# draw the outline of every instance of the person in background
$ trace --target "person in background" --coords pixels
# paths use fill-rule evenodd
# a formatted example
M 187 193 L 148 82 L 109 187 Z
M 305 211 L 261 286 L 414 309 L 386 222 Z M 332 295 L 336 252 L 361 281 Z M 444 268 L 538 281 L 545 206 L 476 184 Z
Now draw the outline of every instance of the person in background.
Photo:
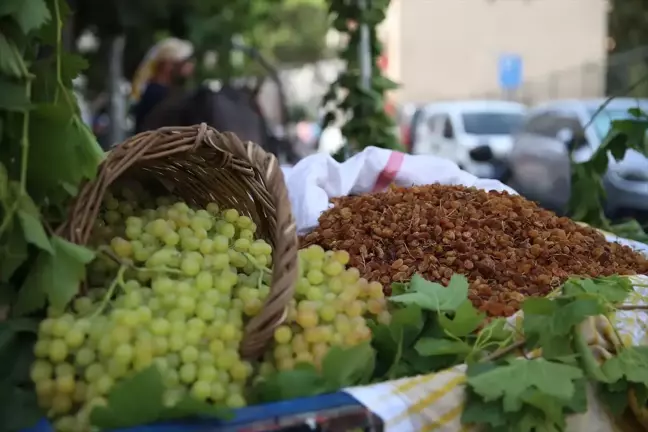
M 150 49 L 136 72 L 133 82 L 131 95 L 134 108 L 135 126 L 135 134 L 143 131 L 146 118 L 170 93 L 175 86 L 182 86 L 193 73 L 194 69 L 194 64 L 191 58 L 193 54 L 193 46 L 189 42 L 174 38 L 169 38 L 160 42 Z

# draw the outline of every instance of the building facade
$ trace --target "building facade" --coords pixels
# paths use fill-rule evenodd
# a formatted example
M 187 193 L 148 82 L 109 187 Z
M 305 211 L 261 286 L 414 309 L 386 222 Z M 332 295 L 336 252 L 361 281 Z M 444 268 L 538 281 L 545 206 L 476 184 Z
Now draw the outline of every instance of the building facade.
M 533 102 L 556 98 L 575 97 L 598 97 L 604 94 L 607 51 L 607 24 L 608 0 L 393 0 L 381 33 L 387 58 L 387 74 L 402 86 L 393 96 L 397 103 L 419 103 L 437 100 L 482 97 L 508 97 Z M 499 65 L 506 54 L 521 59 L 521 86 L 513 91 L 503 91 L 500 84 L 502 74 Z

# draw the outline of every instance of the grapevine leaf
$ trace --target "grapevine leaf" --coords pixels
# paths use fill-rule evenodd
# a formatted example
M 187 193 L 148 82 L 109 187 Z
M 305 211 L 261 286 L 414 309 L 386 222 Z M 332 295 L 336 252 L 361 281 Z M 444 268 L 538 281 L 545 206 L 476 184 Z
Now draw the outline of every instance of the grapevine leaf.
M 476 425 L 488 425 L 494 428 L 506 425 L 508 421 L 507 416 L 503 409 L 500 401 L 485 401 L 479 394 L 478 396 L 468 384 L 465 389 L 466 393 L 466 400 L 461 419 L 461 424 Z M 482 363 L 473 363 L 467 368 L 466 373 L 468 380 L 479 375 L 496 369 L 497 365 L 491 362 L 484 362 Z
M 588 294 L 593 296 L 597 296 L 606 301 L 613 303 L 620 303 L 624 301 L 633 290 L 632 283 L 628 277 L 620 276 L 616 275 L 602 278 L 590 279 L 580 279 L 572 278 L 565 282 L 564 287 L 565 294 L 569 295 Z
M 59 35 L 59 23 L 55 22 L 57 20 L 50 19 L 39 29 L 38 35 L 45 43 L 53 46 L 55 45 Z M 65 22 L 70 14 L 70 8 L 67 0 L 46 0 L 51 10 L 55 7 L 54 3 L 56 2 L 58 7 L 62 26 Z
M 622 388 L 614 388 L 619 386 L 601 385 L 598 390 L 597 395 L 605 406 L 609 409 L 612 415 L 616 416 L 620 416 L 625 412 L 628 407 L 628 392 L 629 386 L 627 382 L 621 380 Z
M 502 366 L 476 376 L 468 378 L 468 385 L 487 402 L 502 398 L 505 411 L 510 412 L 518 411 L 521 407 L 523 402 L 522 396 L 530 389 L 536 389 L 548 397 L 553 397 L 565 403 L 572 399 L 575 391 L 574 381 L 583 377 L 582 371 L 576 367 L 552 362 L 541 358 L 533 360 L 517 359 L 510 361 L 508 365 Z
M 164 411 L 163 397 L 164 389 L 162 376 L 156 366 L 150 366 L 128 379 L 116 384 L 107 399 L 107 406 L 96 406 L 91 413 L 91 421 L 93 425 L 103 429 L 109 429 L 144 425 L 156 421 Z
M 95 177 L 98 165 L 105 155 L 87 128 L 72 111 L 76 107 L 70 107 L 60 103 L 56 105 L 40 105 L 36 110 L 32 112 L 30 124 L 30 138 L 33 149 L 30 153 L 29 172 L 31 181 L 41 190 L 50 190 L 64 183 L 77 185 L 84 179 L 91 179 Z M 53 160 L 58 162 L 52 165 Z
M 210 416 L 208 417 L 227 420 L 233 418 L 233 411 L 202 401 L 189 397 L 184 397 L 170 408 L 166 408 L 159 416 L 158 420 L 166 420 L 181 419 L 199 415 Z
M 323 378 L 312 365 L 301 364 L 290 370 L 280 371 L 261 381 L 255 386 L 255 395 L 259 402 L 271 402 L 318 395 L 327 392 L 326 382 Z
M 398 367 L 403 355 L 403 351 L 414 343 L 420 335 L 425 323 L 425 318 L 419 306 L 411 305 L 403 308 L 397 308 L 392 313 L 391 321 L 387 324 L 382 324 L 374 325 L 372 329 L 372 345 L 377 349 L 377 370 L 382 372 L 393 371 Z
M 25 85 L 12 81 L 0 75 L 0 94 L 2 94 L 2 98 L 0 98 L 0 109 L 9 111 L 22 112 L 28 110 L 30 107 L 30 102 L 27 97 Z
M 0 282 L 6 282 L 23 263 L 24 263 L 28 256 L 28 245 L 20 229 L 17 225 L 13 225 L 9 231 L 2 250 L 0 249 L 1 254 L 0 265 Z
M 71 85 L 73 80 L 83 71 L 88 68 L 89 64 L 88 64 L 87 60 L 80 56 L 72 53 L 67 52 L 63 52 L 60 59 L 61 69 L 61 78 L 64 83 L 69 86 Z
M 545 420 L 551 424 L 555 424 L 560 428 L 564 428 L 565 422 L 565 417 L 563 411 L 564 406 L 563 402 L 549 397 L 534 389 L 532 389 L 521 397 L 525 404 L 532 406 L 544 414 Z
M 3 0 L 3 3 L 8 3 L 0 8 L 0 15 L 3 15 L 3 12 L 8 11 L 9 13 L 19 25 L 23 32 L 27 33 L 38 28 L 51 19 L 51 15 L 46 3 L 44 0 Z
M 450 311 L 456 311 L 467 298 L 468 290 L 468 284 L 467 280 L 464 276 L 455 274 L 452 277 L 447 288 L 440 284 L 428 281 L 416 274 L 411 278 L 409 291 L 406 293 L 390 297 L 391 302 L 417 305 L 423 309 L 430 310 L 435 312 Z
M 485 318 L 485 314 L 481 313 L 473 306 L 471 301 L 465 300 L 456 310 L 451 320 L 447 314 L 439 314 L 438 317 L 439 324 L 448 332 L 454 336 L 459 337 L 464 337 L 474 332 L 483 322 Z
M 648 388 L 648 347 L 644 346 L 637 346 L 625 348 L 617 355 L 609 359 L 602 365 L 601 369 L 607 378 L 609 384 L 623 380 L 634 383 L 641 384 Z
M 415 348 L 418 353 L 423 356 L 452 355 L 452 354 L 463 355 L 467 355 L 472 351 L 472 347 L 464 341 L 444 339 L 428 338 L 422 338 L 416 343 Z
M 499 318 L 491 321 L 486 325 L 482 331 L 488 333 L 489 335 L 488 339 L 491 341 L 504 341 L 508 340 L 511 336 L 513 332 L 512 326 L 503 318 Z
M 322 361 L 322 375 L 330 389 L 335 391 L 341 388 L 353 386 L 367 383 L 373 373 L 375 366 L 375 351 L 367 341 L 348 348 L 336 346 L 331 347 Z
M 33 244 L 39 248 L 48 252 L 51 254 L 54 253 L 46 233 L 40 220 L 40 213 L 37 207 L 28 195 L 23 195 L 20 199 L 20 206 L 17 212 L 18 218 L 22 227 L 25 238 L 29 243 Z
M 500 401 L 485 401 L 473 392 L 469 391 L 466 398 L 466 402 L 461 417 L 461 423 L 467 425 L 488 425 L 492 427 L 498 427 L 506 425 L 509 421 L 501 406 Z
M 21 54 L 15 43 L 11 40 L 7 38 L 4 34 L 0 33 L 0 73 L 12 78 L 19 79 L 26 78 L 26 71 Z M 23 85 L 23 92 L 25 91 Z
M 572 329 L 588 317 L 602 314 L 606 312 L 604 306 L 595 298 L 568 299 L 527 298 L 521 306 L 524 313 L 524 331 L 527 336 L 538 336 L 541 345 L 548 345 L 552 340 L 559 339 L 565 340 L 565 336 L 569 335 Z
M 14 314 L 21 315 L 32 312 L 44 306 L 45 300 L 49 300 L 50 304 L 57 308 L 63 309 L 78 292 L 79 284 L 85 279 L 86 271 L 85 265 L 94 259 L 95 254 L 89 249 L 69 242 L 57 236 L 52 236 L 51 243 L 54 253 L 40 252 L 20 291 L 14 310 Z

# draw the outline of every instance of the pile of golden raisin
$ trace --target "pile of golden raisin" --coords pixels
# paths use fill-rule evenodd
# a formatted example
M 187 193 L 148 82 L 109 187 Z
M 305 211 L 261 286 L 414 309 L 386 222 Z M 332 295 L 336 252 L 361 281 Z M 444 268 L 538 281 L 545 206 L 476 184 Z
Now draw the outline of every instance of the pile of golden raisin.
M 371 281 L 378 281 L 389 287 L 391 282 L 408 281 L 415 272 L 446 285 L 454 273 L 464 274 L 470 281 L 469 296 L 475 306 L 492 316 L 509 316 L 519 309 L 521 301 L 527 296 L 545 296 L 570 276 L 576 275 L 593 277 L 616 274 L 648 273 L 648 259 L 626 246 L 608 242 L 597 230 L 581 226 L 564 217 L 559 217 L 524 198 L 503 192 L 485 191 L 461 186 L 429 185 L 409 188 L 391 188 L 385 192 L 333 199 L 334 206 L 321 215 L 318 228 L 301 239 L 301 247 L 317 243 L 328 250 L 347 250 L 351 256 L 350 265 L 358 268 L 364 277 Z

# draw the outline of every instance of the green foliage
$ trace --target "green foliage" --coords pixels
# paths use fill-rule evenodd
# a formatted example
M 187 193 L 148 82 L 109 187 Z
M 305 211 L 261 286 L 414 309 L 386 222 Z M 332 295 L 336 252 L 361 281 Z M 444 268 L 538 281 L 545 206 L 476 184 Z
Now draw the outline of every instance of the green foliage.
M 41 416 L 31 390 L 28 375 L 35 322 L 20 315 L 39 313 L 47 303 L 62 307 L 77 293 L 79 285 L 85 274 L 85 264 L 95 256 L 91 250 L 73 244 L 53 234 L 50 227 L 60 223 L 61 210 L 86 178 L 93 178 L 104 155 L 92 134 L 79 118 L 77 102 L 71 88 L 73 79 L 85 66 L 83 59 L 63 52 L 61 31 L 64 18 L 69 14 L 64 0 L 6 0 L 0 7 L 0 306 L 4 322 L 0 326 L 0 356 L 5 366 L 0 384 L 3 425 L 14 431 L 26 426 Z
M 152 423 L 156 421 L 179 419 L 198 414 L 224 419 L 231 418 L 231 412 L 213 406 L 207 403 L 185 396 L 171 408 L 165 407 L 164 400 L 165 388 L 162 375 L 156 366 L 154 365 L 139 372 L 135 375 L 117 384 L 110 393 L 107 406 L 98 406 L 93 409 L 91 415 L 92 424 L 102 429 L 113 429 L 140 426 Z
M 571 190 L 569 209 L 573 219 L 615 234 L 621 237 L 648 243 L 648 235 L 636 220 L 630 220 L 622 223 L 614 224 L 604 215 L 604 203 L 606 196 L 603 184 L 603 178 L 608 169 L 610 155 L 617 161 L 622 160 L 628 150 L 634 150 L 648 157 L 648 149 L 646 138 L 648 127 L 648 115 L 644 112 L 637 108 L 629 109 L 630 118 L 626 119 L 613 120 L 611 130 L 600 146 L 596 150 L 589 160 L 581 163 L 572 163 Z
M 299 365 L 295 370 L 276 373 L 258 383 L 255 393 L 259 401 L 275 401 L 326 393 L 345 387 L 432 373 L 463 363 L 467 364 L 466 401 L 461 423 L 480 426 L 489 431 L 566 431 L 566 416 L 587 411 L 586 387 L 593 384 L 604 401 L 609 401 L 618 414 L 627 406 L 627 391 L 631 386 L 639 395 L 648 397 L 648 350 L 643 347 L 614 346 L 617 353 L 601 365 L 594 358 L 590 349 L 582 338 L 580 326 L 587 317 L 612 314 L 633 289 L 629 279 L 619 276 L 591 279 L 572 278 L 565 282 L 553 300 L 530 298 L 523 303 L 523 340 L 504 319 L 488 319 L 474 308 L 467 297 L 467 280 L 462 276 L 454 275 L 447 288 L 416 275 L 409 284 L 394 284 L 391 302 L 394 308 L 391 323 L 372 325 L 373 338 L 371 343 L 344 350 L 335 347 L 326 357 L 321 372 L 308 365 Z M 540 357 L 530 359 L 519 355 L 520 348 L 528 352 L 542 348 Z
M 377 34 L 377 26 L 384 21 L 390 0 L 375 0 L 367 2 L 367 7 L 363 10 L 357 2 L 348 2 L 344 0 L 329 0 L 329 13 L 335 29 L 348 37 L 347 45 L 340 53 L 340 58 L 346 63 L 346 68 L 332 85 L 323 100 L 323 107 L 326 111 L 322 128 L 333 125 L 339 120 L 344 120 L 342 135 L 346 138 L 351 153 L 359 151 L 368 146 L 373 146 L 400 151 L 404 151 L 395 134 L 395 123 L 385 110 L 385 95 L 387 91 L 395 89 L 397 85 L 383 76 L 377 64 L 378 59 L 382 53 L 382 45 Z M 364 23 L 368 26 L 371 51 L 372 74 L 369 89 L 362 86 L 359 60 L 360 28 Z M 340 153 L 337 158 L 345 158 L 345 154 Z

